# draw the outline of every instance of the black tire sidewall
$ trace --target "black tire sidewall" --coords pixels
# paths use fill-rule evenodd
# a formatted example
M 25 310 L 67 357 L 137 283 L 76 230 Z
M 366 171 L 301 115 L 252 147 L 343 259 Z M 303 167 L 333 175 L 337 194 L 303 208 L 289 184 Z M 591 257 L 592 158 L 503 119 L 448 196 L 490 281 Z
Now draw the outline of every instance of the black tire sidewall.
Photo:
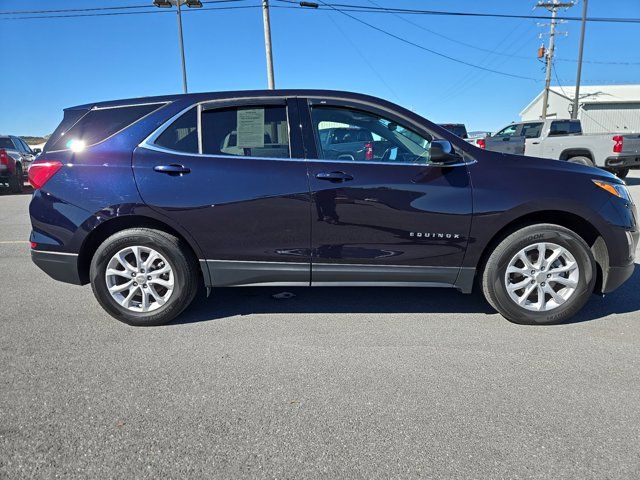
M 596 278 L 596 265 L 586 243 L 574 233 L 561 227 L 541 227 L 537 229 L 524 229 L 507 238 L 509 245 L 501 251 L 498 259 L 491 271 L 487 272 L 488 287 L 493 289 L 495 306 L 506 318 L 517 323 L 540 324 L 558 323 L 572 316 L 579 311 L 589 298 L 593 290 Z M 504 279 L 507 266 L 516 253 L 528 246 L 540 242 L 554 243 L 565 248 L 573 255 L 579 266 L 579 279 L 577 288 L 569 300 L 562 305 L 547 312 L 537 312 L 528 310 L 515 304 L 507 292 Z
M 187 277 L 192 270 L 188 264 L 191 259 L 178 247 L 176 239 L 161 232 L 145 229 L 135 229 L 120 232 L 110 237 L 102 243 L 95 253 L 91 263 L 90 272 L 90 277 L 92 288 L 97 299 L 103 308 L 116 319 L 135 326 L 149 326 L 166 324 L 182 312 L 189 304 L 194 297 L 197 286 L 192 278 Z M 106 268 L 108 263 L 115 253 L 127 247 L 136 245 L 148 247 L 157 251 L 165 258 L 172 268 L 174 276 L 174 291 L 166 303 L 156 310 L 149 312 L 135 312 L 125 309 L 114 300 L 108 290 L 105 277 Z

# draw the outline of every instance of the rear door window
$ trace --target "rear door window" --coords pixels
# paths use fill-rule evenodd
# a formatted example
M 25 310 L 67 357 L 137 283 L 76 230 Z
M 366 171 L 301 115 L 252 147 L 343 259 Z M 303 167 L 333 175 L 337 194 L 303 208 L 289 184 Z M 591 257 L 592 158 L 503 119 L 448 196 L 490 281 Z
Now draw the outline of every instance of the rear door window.
M 287 119 L 287 112 L 284 106 L 273 106 L 249 106 L 203 110 L 201 114 L 202 154 L 274 158 L 290 158 L 289 137 L 289 129 Z
M 197 115 L 197 109 L 195 106 L 174 121 L 156 140 L 155 144 L 161 147 L 180 152 L 193 153 L 198 153 Z
M 542 122 L 538 122 L 534 123 L 530 123 L 524 124 L 523 123 L 522 134 L 525 138 L 536 138 L 540 137 L 541 132 L 543 124 Z
M 165 104 L 151 104 L 115 107 L 97 108 L 91 110 L 83 116 L 68 130 L 60 134 L 58 140 L 49 148 L 52 150 L 61 150 L 69 148 L 72 141 L 81 141 L 88 146 L 95 144 L 107 138 L 125 128 Z

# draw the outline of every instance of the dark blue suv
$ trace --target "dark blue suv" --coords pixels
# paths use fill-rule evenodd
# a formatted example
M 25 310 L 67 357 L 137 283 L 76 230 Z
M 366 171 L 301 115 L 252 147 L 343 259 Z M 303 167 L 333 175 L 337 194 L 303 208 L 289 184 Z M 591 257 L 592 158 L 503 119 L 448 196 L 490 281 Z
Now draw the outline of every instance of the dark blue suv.
M 66 109 L 64 117 L 28 174 L 36 190 L 30 205 L 33 262 L 55 279 L 76 284 L 90 283 L 99 302 L 113 317 L 133 325 L 158 325 L 171 321 L 189 305 L 202 283 L 208 288 L 232 286 L 391 286 L 453 287 L 468 294 L 476 282 L 494 308 L 512 322 L 541 324 L 565 320 L 577 312 L 593 292 L 611 292 L 633 273 L 635 248 L 638 238 L 635 209 L 624 182 L 602 170 L 560 161 L 509 155 L 481 150 L 410 111 L 378 98 L 346 92 L 313 90 L 282 90 L 191 94 L 94 103 Z

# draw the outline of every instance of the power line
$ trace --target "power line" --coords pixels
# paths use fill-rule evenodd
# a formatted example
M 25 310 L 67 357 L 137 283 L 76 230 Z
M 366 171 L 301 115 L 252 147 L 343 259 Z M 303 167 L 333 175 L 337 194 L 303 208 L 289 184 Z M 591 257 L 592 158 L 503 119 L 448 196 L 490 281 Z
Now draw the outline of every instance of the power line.
M 368 13 L 366 12 L 391 14 L 396 13 L 422 15 L 433 15 L 454 16 L 520 19 L 551 20 L 551 16 L 537 15 L 525 15 L 472 12 L 448 11 L 430 10 L 412 9 L 389 7 L 374 7 L 365 5 L 361 5 L 338 3 L 327 3 L 319 0 L 319 8 L 331 8 L 338 7 L 346 11 Z M 589 17 L 586 21 L 593 22 L 620 23 L 640 23 L 640 18 Z M 581 17 L 563 16 L 557 16 L 556 20 L 581 21 Z M 299 2 L 295 0 L 275 0 L 280 2 L 299 5 Z
M 370 28 L 402 42 L 433 54 L 457 63 L 465 65 L 474 68 L 501 75 L 516 78 L 528 80 L 537 81 L 537 79 L 530 77 L 495 70 L 458 59 L 434 50 L 428 48 L 399 36 L 365 21 L 330 4 L 326 4 L 324 1 L 320 0 L 320 3 L 328 6 L 335 11 L 340 13 Z
M 21 15 L 38 14 L 61 13 L 83 12 L 87 12 L 111 10 L 138 9 L 139 8 L 156 8 L 156 6 L 152 4 L 146 4 L 142 5 L 128 5 L 104 7 L 78 8 L 68 9 L 38 10 L 3 11 L 0 11 L 0 15 Z M 201 2 L 204 4 L 227 3 L 237 2 L 246 0 L 206 0 Z
M 123 15 L 151 14 L 174 13 L 170 10 L 154 10 L 152 11 L 118 12 L 98 13 L 82 13 L 62 15 L 44 15 L 32 16 L 12 17 L 0 18 L 0 21 L 20 20 L 41 19 L 69 18 L 82 17 L 118 16 Z M 237 6 L 203 7 L 197 10 L 199 11 L 208 10 L 206 11 L 221 10 L 231 10 L 255 8 L 260 8 L 260 5 L 239 5 Z

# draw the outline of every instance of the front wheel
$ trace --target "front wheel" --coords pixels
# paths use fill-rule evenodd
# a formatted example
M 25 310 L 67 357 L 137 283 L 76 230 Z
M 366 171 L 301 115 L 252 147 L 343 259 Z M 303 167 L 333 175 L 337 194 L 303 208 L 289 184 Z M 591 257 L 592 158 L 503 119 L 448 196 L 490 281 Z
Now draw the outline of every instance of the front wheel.
M 162 231 L 144 228 L 135 228 L 121 231 L 108 238 L 99 246 L 92 259 L 90 270 L 90 275 L 93 292 L 101 305 L 107 312 L 117 319 L 131 325 L 142 326 L 162 325 L 171 321 L 191 303 L 198 289 L 197 262 L 189 248 L 177 238 Z
M 545 324 L 558 323 L 568 319 L 578 312 L 585 304 L 593 291 L 596 279 L 596 264 L 588 246 L 582 238 L 567 228 L 551 224 L 539 224 L 522 228 L 503 239 L 489 256 L 482 275 L 482 288 L 487 301 L 507 319 L 515 323 L 528 324 Z

